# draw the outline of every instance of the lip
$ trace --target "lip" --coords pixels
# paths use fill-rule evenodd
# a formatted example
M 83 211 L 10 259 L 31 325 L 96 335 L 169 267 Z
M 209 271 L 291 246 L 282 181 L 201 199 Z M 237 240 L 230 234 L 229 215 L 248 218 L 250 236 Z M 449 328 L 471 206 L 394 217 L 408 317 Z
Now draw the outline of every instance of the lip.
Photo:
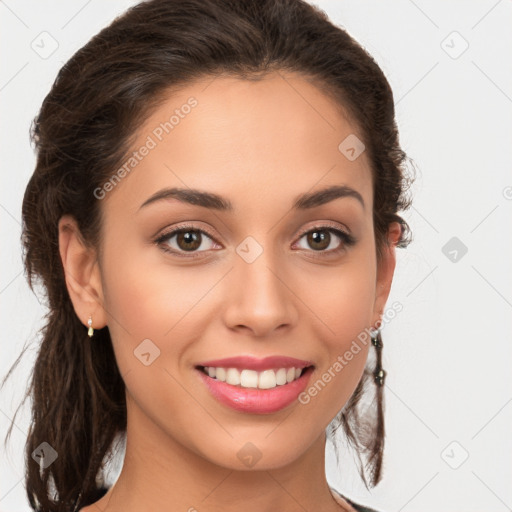
M 250 356 L 240 356 L 214 360 L 211 360 L 199 363 L 196 367 L 200 366 L 205 367 L 212 367 L 235 368 L 239 370 L 248 369 L 258 371 L 262 371 L 270 369 L 288 368 L 292 367 L 299 368 L 303 368 L 314 365 L 311 361 L 300 360 L 295 358 L 280 355 L 278 356 L 271 356 L 260 359 Z
M 291 405 L 306 388 L 315 367 L 309 366 L 298 379 L 284 385 L 280 385 L 270 389 L 244 388 L 240 386 L 235 386 L 210 377 L 200 368 L 195 369 L 199 377 L 206 386 L 210 393 L 221 403 L 231 408 L 241 412 L 257 414 L 270 414 L 281 410 Z

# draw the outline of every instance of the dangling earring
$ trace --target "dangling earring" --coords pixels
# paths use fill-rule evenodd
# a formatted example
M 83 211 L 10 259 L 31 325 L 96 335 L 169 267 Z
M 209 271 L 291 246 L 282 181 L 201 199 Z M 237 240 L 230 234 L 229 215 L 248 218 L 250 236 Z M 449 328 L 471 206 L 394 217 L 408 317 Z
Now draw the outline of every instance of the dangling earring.
M 377 401 L 376 406 L 377 410 L 376 421 L 376 431 L 371 452 L 375 460 L 371 477 L 374 486 L 380 481 L 381 477 L 383 454 L 385 432 L 384 419 L 384 406 L 383 402 L 384 382 L 386 374 L 382 367 L 382 349 L 383 345 L 380 330 L 372 330 L 371 337 L 371 341 L 376 350 L 376 362 L 373 374 L 376 387 L 376 397 Z
M 88 336 L 91 338 L 93 336 L 94 330 L 92 326 L 92 316 L 91 314 L 87 322 L 89 327 L 88 330 Z
M 382 367 L 382 349 L 383 345 L 380 330 L 372 332 L 371 339 L 371 343 L 375 346 L 376 350 L 376 364 L 375 369 L 373 374 L 375 382 L 379 387 L 383 387 L 386 374 Z

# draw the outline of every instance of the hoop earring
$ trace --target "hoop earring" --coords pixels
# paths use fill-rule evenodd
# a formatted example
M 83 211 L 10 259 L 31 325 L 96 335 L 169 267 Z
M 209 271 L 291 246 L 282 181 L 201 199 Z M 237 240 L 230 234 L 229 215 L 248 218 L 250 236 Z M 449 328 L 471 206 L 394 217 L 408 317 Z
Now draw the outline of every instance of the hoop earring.
M 87 322 L 89 327 L 88 330 L 88 335 L 91 339 L 94 333 L 94 330 L 92 326 L 92 316 L 91 314 Z
M 382 367 L 382 350 L 383 344 L 381 335 L 380 330 L 375 331 L 371 334 L 371 343 L 375 346 L 376 350 L 376 364 L 375 369 L 373 373 L 375 383 L 381 388 L 384 384 L 385 378 L 387 373 Z

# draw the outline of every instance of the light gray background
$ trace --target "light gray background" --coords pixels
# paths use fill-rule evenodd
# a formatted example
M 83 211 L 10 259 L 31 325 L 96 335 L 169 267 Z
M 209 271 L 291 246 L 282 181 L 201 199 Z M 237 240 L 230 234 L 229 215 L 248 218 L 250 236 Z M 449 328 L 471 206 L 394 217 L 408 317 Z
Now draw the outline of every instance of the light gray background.
M 512 94 L 512 1 L 465 1 L 360 1 L 314 1 L 363 45 L 381 65 L 394 90 L 402 145 L 419 169 L 414 187 L 414 207 L 406 215 L 416 240 L 406 249 L 398 250 L 398 264 L 388 305 L 399 300 L 404 310 L 383 329 L 384 364 L 389 373 L 386 388 L 387 441 L 383 482 L 371 492 L 364 490 L 350 456 L 344 456 L 339 470 L 330 443 L 326 447 L 328 483 L 360 502 L 388 511 L 503 511 L 512 509 L 512 439 L 510 432 L 512 413 L 511 358 L 512 258 L 511 218 L 512 214 L 511 134 Z M 0 1 L 0 42 L 3 62 L 0 69 L 1 147 L 0 227 L 2 244 L 0 286 L 1 337 L 0 373 L 3 377 L 26 342 L 33 342 L 23 361 L 2 392 L 0 403 L 1 442 L 24 391 L 36 350 L 35 336 L 45 310 L 28 288 L 23 274 L 19 239 L 22 195 L 36 161 L 27 136 L 30 124 L 62 64 L 95 33 L 134 2 L 126 0 L 52 1 L 6 1 Z M 0 455 L 0 512 L 29 511 L 23 488 L 23 446 L 28 426 L 28 402 L 16 422 L 10 447 Z

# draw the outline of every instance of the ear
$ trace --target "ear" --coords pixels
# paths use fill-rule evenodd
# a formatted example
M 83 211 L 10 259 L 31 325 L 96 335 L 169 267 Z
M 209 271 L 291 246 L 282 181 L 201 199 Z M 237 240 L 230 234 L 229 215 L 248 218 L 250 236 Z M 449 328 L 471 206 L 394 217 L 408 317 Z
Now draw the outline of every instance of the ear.
M 103 307 L 104 299 L 99 266 L 96 251 L 85 245 L 76 221 L 71 215 L 65 215 L 60 218 L 58 226 L 59 236 L 59 251 L 64 270 L 66 285 L 77 316 L 86 327 L 89 316 L 92 316 L 92 327 L 98 330 L 107 324 L 105 311 Z
M 386 303 L 390 292 L 396 261 L 395 247 L 400 237 L 402 230 L 401 224 L 397 222 L 393 222 L 389 226 L 387 235 L 389 246 L 385 245 L 383 249 L 383 254 L 381 260 L 378 264 L 377 270 L 376 291 L 372 324 L 370 325 L 374 328 L 379 328 Z

